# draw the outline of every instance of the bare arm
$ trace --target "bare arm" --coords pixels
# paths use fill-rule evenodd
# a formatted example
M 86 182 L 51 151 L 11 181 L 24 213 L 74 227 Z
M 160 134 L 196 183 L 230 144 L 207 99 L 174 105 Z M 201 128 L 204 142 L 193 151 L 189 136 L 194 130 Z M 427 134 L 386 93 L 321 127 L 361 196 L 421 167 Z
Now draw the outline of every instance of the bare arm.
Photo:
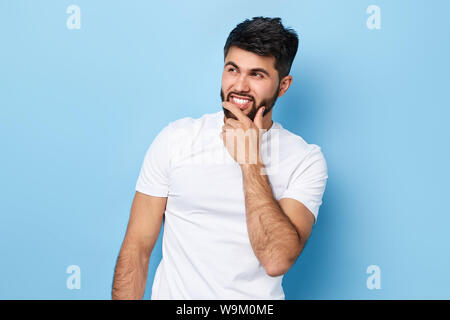
M 160 231 L 167 201 L 167 197 L 155 197 L 136 192 L 132 205 L 131 211 L 125 238 L 122 244 L 116 266 L 114 276 L 112 292 L 112 299 L 131 299 L 135 300 L 143 298 L 147 276 L 149 258 Z
M 221 134 L 224 144 L 235 161 L 241 166 L 245 200 L 247 226 L 249 237 L 254 253 L 270 276 L 279 276 L 287 272 L 300 254 L 310 234 L 315 218 L 312 212 L 296 199 L 283 198 L 278 203 L 275 199 L 267 176 L 260 174 L 265 167 L 260 156 L 260 131 L 263 127 L 263 115 L 264 107 L 259 108 L 253 122 L 234 104 L 224 101 L 221 105 L 236 116 L 239 120 L 229 118 L 225 119 Z M 251 132 L 248 136 L 248 148 L 247 145 L 247 132 Z M 238 142 L 234 143 L 236 137 Z M 256 158 L 256 163 L 252 160 Z M 267 128 L 271 126 L 266 124 Z
M 281 199 L 278 203 L 274 198 L 272 190 L 266 175 L 261 175 L 260 170 L 265 166 L 259 163 L 254 165 L 247 165 L 241 166 L 243 179 L 246 209 L 247 225 L 250 241 L 255 254 L 265 269 L 268 275 L 273 276 L 278 276 L 287 272 L 300 254 L 310 234 L 315 219 L 312 213 L 301 203 L 293 199 Z

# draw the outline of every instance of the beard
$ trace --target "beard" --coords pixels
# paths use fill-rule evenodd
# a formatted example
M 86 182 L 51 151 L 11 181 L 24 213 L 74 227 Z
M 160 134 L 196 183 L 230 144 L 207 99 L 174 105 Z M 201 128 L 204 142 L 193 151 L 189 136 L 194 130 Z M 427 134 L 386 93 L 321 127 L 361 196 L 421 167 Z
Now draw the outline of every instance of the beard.
M 226 101 L 230 102 L 230 94 L 234 94 L 245 97 L 248 97 L 252 99 L 252 102 L 250 107 L 250 111 L 247 115 L 253 122 L 256 114 L 260 107 L 265 106 L 265 111 L 264 109 L 263 117 L 269 112 L 271 111 L 278 97 L 278 92 L 280 87 L 280 83 L 279 83 L 274 95 L 270 98 L 263 99 L 257 106 L 255 100 L 252 96 L 238 92 L 230 92 L 227 97 Z M 238 120 L 236 116 L 228 110 L 222 107 L 226 118 L 230 118 Z M 222 88 L 220 94 L 222 102 L 223 102 L 225 97 Z

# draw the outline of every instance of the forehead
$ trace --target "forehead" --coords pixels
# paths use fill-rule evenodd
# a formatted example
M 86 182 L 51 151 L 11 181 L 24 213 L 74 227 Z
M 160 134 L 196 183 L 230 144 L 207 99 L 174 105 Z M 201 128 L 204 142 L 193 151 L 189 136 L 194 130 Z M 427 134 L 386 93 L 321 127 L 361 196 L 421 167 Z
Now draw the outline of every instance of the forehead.
M 225 59 L 224 63 L 231 61 L 237 64 L 239 68 L 246 69 L 259 68 L 263 68 L 270 72 L 276 72 L 275 65 L 275 57 L 271 56 L 261 56 L 257 54 L 240 48 L 235 46 L 231 46 L 229 50 Z

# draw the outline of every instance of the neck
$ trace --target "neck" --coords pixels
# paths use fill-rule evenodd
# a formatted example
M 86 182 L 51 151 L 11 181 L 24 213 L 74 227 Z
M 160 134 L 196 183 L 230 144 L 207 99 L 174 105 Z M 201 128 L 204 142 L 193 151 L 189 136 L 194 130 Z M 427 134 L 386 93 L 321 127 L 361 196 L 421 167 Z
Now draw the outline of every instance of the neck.
M 267 119 L 267 123 L 265 122 L 266 120 L 265 118 L 263 121 L 263 129 L 266 129 L 267 131 L 271 129 L 269 128 L 271 128 L 273 124 L 273 120 L 271 119 Z

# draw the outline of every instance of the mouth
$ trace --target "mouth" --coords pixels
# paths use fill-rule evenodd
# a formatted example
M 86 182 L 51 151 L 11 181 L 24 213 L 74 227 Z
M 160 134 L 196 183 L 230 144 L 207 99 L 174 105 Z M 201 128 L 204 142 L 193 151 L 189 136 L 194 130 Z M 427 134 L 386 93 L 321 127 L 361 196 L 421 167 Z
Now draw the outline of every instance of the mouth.
M 234 95 L 235 94 L 231 95 L 229 101 L 236 105 L 237 106 L 242 110 L 243 110 L 250 106 L 252 102 L 252 99 L 248 97 L 245 97 Z

